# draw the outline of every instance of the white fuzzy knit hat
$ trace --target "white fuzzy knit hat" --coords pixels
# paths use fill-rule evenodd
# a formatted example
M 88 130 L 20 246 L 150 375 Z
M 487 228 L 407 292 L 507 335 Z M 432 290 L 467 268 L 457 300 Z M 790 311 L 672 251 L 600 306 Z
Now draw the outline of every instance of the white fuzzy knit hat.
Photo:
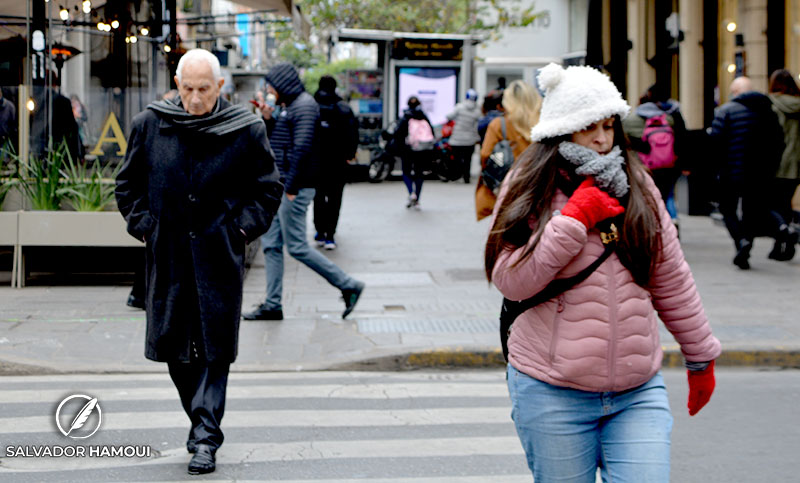
M 539 86 L 545 93 L 538 123 L 532 128 L 531 137 L 533 142 L 581 131 L 595 122 L 617 115 L 623 118 L 628 114 L 630 108 L 608 76 L 593 68 L 586 66 L 571 66 L 566 69 L 555 63 L 550 63 L 540 71 L 537 78 Z

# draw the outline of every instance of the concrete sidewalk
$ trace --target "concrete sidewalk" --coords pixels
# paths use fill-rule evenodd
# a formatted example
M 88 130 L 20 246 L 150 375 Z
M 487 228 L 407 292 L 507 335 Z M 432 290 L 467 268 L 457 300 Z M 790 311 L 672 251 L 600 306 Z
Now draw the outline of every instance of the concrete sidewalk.
M 354 313 L 344 322 L 340 317 L 343 307 L 339 292 L 312 271 L 287 257 L 284 283 L 284 322 L 241 322 L 239 357 L 233 371 L 307 370 L 337 368 L 395 368 L 452 365 L 500 364 L 497 319 L 501 295 L 486 283 L 481 264 L 488 220 L 476 224 L 473 211 L 474 184 L 426 182 L 419 211 L 405 209 L 405 190 L 401 182 L 349 185 L 345 192 L 336 251 L 325 253 L 346 271 L 368 285 Z M 148 361 L 143 357 L 144 313 L 125 306 L 129 286 L 29 286 L 21 290 L 0 287 L 0 373 L 85 372 L 163 372 L 164 365 Z M 798 314 L 800 261 L 782 263 L 766 260 L 771 240 L 756 240 L 749 272 L 732 266 L 733 247 L 725 230 L 707 218 L 681 217 L 682 242 L 715 333 L 724 345 L 720 364 L 789 366 L 800 367 L 800 318 Z M 263 301 L 265 286 L 263 260 L 260 253 L 246 280 L 244 311 Z M 667 353 L 665 365 L 681 365 L 680 355 L 670 334 L 662 329 L 662 343 Z M 314 234 L 309 220 L 309 239 Z

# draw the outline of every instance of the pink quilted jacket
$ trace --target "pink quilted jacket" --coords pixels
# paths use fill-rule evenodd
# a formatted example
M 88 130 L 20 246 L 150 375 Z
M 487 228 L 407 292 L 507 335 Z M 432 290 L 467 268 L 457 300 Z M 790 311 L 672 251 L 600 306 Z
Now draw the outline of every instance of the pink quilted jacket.
M 685 259 L 673 225 L 655 186 L 648 176 L 648 185 L 660 205 L 663 248 L 648 290 L 638 286 L 614 253 L 585 280 L 560 296 L 525 312 L 513 324 L 509 341 L 509 361 L 518 370 L 537 379 L 554 385 L 599 392 L 624 390 L 646 383 L 660 368 L 663 355 L 659 339 L 657 313 L 679 344 L 686 360 L 699 362 L 715 360 L 721 353 L 720 342 L 713 336 L 691 273 Z M 546 226 L 542 238 L 527 261 L 513 269 L 509 268 L 521 255 L 526 247 L 506 251 L 500 255 L 492 273 L 494 283 L 505 297 L 512 300 L 522 300 L 537 294 L 553 279 L 573 276 L 598 258 L 604 250 L 597 228 L 588 231 L 580 221 L 556 213 L 567 201 L 566 195 L 559 191 L 551 204 L 555 214 Z M 497 206 L 505 193 L 505 185 Z

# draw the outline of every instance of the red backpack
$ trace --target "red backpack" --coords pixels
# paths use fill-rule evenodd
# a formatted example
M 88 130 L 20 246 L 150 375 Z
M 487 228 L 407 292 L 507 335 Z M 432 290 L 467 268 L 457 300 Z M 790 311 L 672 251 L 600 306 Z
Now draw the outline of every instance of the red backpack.
M 676 159 L 674 148 L 675 138 L 674 131 L 668 122 L 666 114 L 663 114 L 651 117 L 646 120 L 643 132 L 642 140 L 650 146 L 650 154 L 640 153 L 639 156 L 642 162 L 651 170 L 670 168 L 674 167 Z

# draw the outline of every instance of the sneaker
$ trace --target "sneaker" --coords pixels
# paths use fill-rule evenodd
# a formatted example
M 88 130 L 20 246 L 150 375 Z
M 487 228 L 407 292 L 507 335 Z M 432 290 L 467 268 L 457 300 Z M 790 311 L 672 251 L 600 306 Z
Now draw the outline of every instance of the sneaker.
M 332 238 L 330 239 L 325 241 L 324 244 L 324 249 L 330 251 L 334 250 L 336 249 L 336 245 L 333 239 Z
M 316 233 L 314 239 L 317 247 L 323 247 L 325 244 L 325 237 L 319 233 Z
M 283 320 L 283 314 L 281 309 L 271 309 L 267 308 L 266 304 L 260 304 L 254 311 L 247 313 L 243 314 L 242 317 L 245 320 Z
M 752 247 L 752 242 L 746 240 L 742 240 L 739 244 L 739 248 L 733 262 L 736 266 L 743 270 L 746 270 L 750 268 L 749 261 L 748 261 Z
M 791 261 L 795 254 L 795 245 L 797 242 L 796 234 L 786 225 L 782 225 L 779 234 L 776 238 L 772 251 L 769 253 L 768 258 L 778 261 Z
M 421 206 L 420 205 L 419 200 L 415 200 L 413 205 L 413 209 L 417 211 L 419 211 L 421 210 Z
M 412 193 L 408 198 L 407 205 L 406 203 L 406 208 L 411 208 L 417 204 L 418 202 L 416 193 Z
M 345 309 L 342 315 L 342 319 L 344 319 L 351 313 L 355 306 L 365 286 L 364 282 L 357 282 L 357 285 L 355 289 L 346 290 L 342 290 L 342 297 L 345 303 Z

